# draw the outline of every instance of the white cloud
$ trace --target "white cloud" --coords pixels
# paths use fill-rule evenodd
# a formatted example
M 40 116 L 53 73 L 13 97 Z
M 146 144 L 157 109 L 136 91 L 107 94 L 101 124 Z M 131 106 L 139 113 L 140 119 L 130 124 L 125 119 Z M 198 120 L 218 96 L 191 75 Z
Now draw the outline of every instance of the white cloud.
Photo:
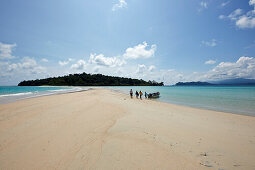
M 201 72 L 185 73 L 179 72 L 173 69 L 161 70 L 156 70 L 153 72 L 149 72 L 149 70 L 147 66 L 143 64 L 138 65 L 135 73 L 133 77 L 137 77 L 142 78 L 146 80 L 155 80 L 159 82 L 163 81 L 166 84 L 174 84 L 180 81 L 214 81 L 227 79 L 238 78 L 255 78 L 255 58 L 251 57 L 241 57 L 235 62 L 222 62 L 217 65 L 212 69 L 206 72 Z M 209 60 L 211 64 L 213 63 L 215 64 L 213 60 L 211 61 Z
M 115 11 L 122 8 L 127 7 L 127 2 L 124 0 L 119 0 L 119 2 L 113 5 L 112 10 L 113 11 Z
M 7 71 L 10 72 L 11 72 L 17 69 L 18 68 L 18 64 L 12 63 L 14 64 L 8 64 L 8 66 Z
M 201 1 L 200 4 L 201 7 L 204 8 L 208 8 L 208 3 L 204 1 Z
M 68 64 L 70 62 L 66 61 L 59 61 L 59 63 L 58 61 L 59 65 L 64 66 Z
M 216 63 L 216 61 L 214 60 L 209 60 L 204 63 L 207 64 L 211 65 Z
M 41 61 L 44 62 L 48 62 L 48 59 L 44 58 L 42 58 Z
M 227 2 L 222 2 L 221 5 L 221 7 L 224 7 L 230 3 L 230 1 L 225 1 Z
M 232 20 L 236 20 L 238 16 L 240 16 L 242 13 L 242 9 L 238 8 L 240 9 L 237 9 L 228 15 L 228 19 L 229 18 Z
M 148 46 L 149 45 L 145 42 L 142 43 L 144 44 L 138 44 L 138 45 L 133 47 L 127 48 L 125 53 L 123 55 L 124 58 L 129 59 L 148 58 L 153 57 L 155 53 L 156 49 L 156 45 L 155 44 L 151 45 L 151 48 L 147 49 L 146 49 Z
M 229 14 L 228 16 L 222 15 L 219 16 L 219 19 L 227 19 L 225 18 L 232 20 L 237 20 L 243 12 L 242 9 L 239 8 Z
M 204 74 L 201 78 L 205 80 L 218 80 L 236 78 L 255 78 L 255 58 L 251 57 L 243 57 L 245 56 L 241 57 L 235 62 L 222 62 L 220 63 L 215 67 L 211 70 Z
M 5 44 L 0 42 L 0 59 L 12 59 L 16 57 L 14 56 L 12 56 L 12 50 L 15 46 L 16 48 L 16 44 Z
M 202 44 L 209 47 L 214 47 L 218 44 L 215 42 L 218 42 L 214 39 L 210 40 L 212 41 L 202 41 Z
M 225 15 L 221 15 L 217 18 L 221 19 L 225 19 L 227 17 Z
M 253 6 L 253 10 L 248 11 L 246 14 L 242 15 L 242 9 L 237 9 L 227 16 L 221 15 L 220 14 L 219 19 L 222 19 L 227 18 L 235 22 L 235 25 L 239 28 L 243 29 L 248 28 L 255 28 L 255 0 L 250 0 L 249 3 L 250 6 Z
M 36 74 L 45 73 L 46 70 L 47 69 L 37 64 L 36 60 L 32 58 L 28 57 L 25 57 L 20 60 L 20 61 L 16 63 L 12 63 L 6 62 L 2 63 L 2 68 L 4 69 L 0 71 L 3 72 L 1 71 L 5 72 L 6 74 L 13 75 L 17 75 L 32 74 Z
M 143 64 L 139 64 L 137 67 L 136 73 L 142 74 L 143 73 L 147 70 L 147 67 Z
M 93 69 L 94 74 L 95 73 L 98 73 L 100 69 L 100 67 L 99 66 L 95 66 Z
M 236 22 L 236 26 L 240 28 L 255 28 L 255 17 L 247 16 L 243 15 L 245 16 L 241 16 Z
M 91 63 L 103 66 L 112 67 L 121 66 L 126 63 L 125 62 L 125 61 L 120 59 L 116 57 L 106 57 L 102 54 L 97 55 L 95 54 L 90 54 L 89 63 Z
M 255 0 L 250 0 L 249 3 L 249 5 L 255 5 Z
M 77 63 L 71 65 L 72 70 L 73 69 L 80 70 L 84 70 L 86 67 L 86 61 L 85 61 L 81 59 L 82 60 L 78 60 Z
M 157 68 L 153 65 L 151 65 L 148 70 L 151 72 L 155 70 Z
M 60 66 L 64 66 L 68 64 L 73 61 L 75 61 L 71 58 L 67 59 L 69 60 L 64 61 L 60 61 L 58 62 Z
M 19 64 L 19 67 L 23 69 L 33 69 L 36 65 L 37 67 L 37 62 L 32 58 L 28 57 L 24 57 Z

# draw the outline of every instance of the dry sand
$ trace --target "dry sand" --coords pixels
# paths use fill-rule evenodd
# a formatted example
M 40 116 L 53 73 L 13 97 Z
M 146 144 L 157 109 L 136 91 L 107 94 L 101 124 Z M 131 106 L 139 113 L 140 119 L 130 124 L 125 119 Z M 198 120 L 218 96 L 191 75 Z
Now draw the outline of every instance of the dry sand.
M 132 170 L 139 169 L 195 169 L 255 169 L 255 117 L 245 116 L 193 108 L 157 102 L 149 100 L 131 99 L 125 95 L 101 88 L 93 88 L 93 90 L 66 94 L 47 96 L 23 100 L 8 104 L 0 104 L 0 169 L 104 169 L 128 169 Z

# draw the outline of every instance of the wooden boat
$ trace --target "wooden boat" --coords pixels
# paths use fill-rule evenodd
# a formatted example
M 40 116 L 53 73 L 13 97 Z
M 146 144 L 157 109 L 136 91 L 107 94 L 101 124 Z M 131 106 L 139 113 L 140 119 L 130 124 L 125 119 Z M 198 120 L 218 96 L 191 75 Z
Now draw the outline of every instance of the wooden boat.
M 158 92 L 154 93 L 150 93 L 148 94 L 148 98 L 159 98 L 160 97 L 160 93 Z

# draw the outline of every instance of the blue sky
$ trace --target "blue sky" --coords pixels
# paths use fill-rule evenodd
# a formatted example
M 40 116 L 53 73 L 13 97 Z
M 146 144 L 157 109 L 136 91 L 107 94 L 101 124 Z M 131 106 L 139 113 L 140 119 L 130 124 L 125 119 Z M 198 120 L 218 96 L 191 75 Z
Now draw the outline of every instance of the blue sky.
M 72 73 L 86 72 L 145 79 L 150 80 L 163 81 L 167 84 L 173 84 L 179 81 L 204 81 L 234 78 L 255 78 L 255 60 L 254 56 L 255 50 L 255 0 L 194 0 L 190 1 L 182 0 L 163 0 L 159 1 L 147 0 L 97 0 L 93 1 L 81 0 L 46 0 L 42 1 L 36 0 L 1 0 L 0 5 L 0 18 L 1 22 L 0 33 L 0 85 L 14 85 L 23 80 L 65 75 Z

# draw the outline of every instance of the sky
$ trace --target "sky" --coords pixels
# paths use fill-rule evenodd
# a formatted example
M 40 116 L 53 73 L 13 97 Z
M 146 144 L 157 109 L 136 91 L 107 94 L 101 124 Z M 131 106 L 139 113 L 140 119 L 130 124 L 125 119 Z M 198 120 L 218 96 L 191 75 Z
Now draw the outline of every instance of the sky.
M 15 85 L 24 80 L 38 79 L 84 72 L 94 74 L 101 74 L 142 79 L 147 80 L 153 80 L 170 85 L 180 81 L 213 81 L 236 78 L 255 78 L 255 0 L 134 0 L 25 0 L 0 0 L 0 86 Z

